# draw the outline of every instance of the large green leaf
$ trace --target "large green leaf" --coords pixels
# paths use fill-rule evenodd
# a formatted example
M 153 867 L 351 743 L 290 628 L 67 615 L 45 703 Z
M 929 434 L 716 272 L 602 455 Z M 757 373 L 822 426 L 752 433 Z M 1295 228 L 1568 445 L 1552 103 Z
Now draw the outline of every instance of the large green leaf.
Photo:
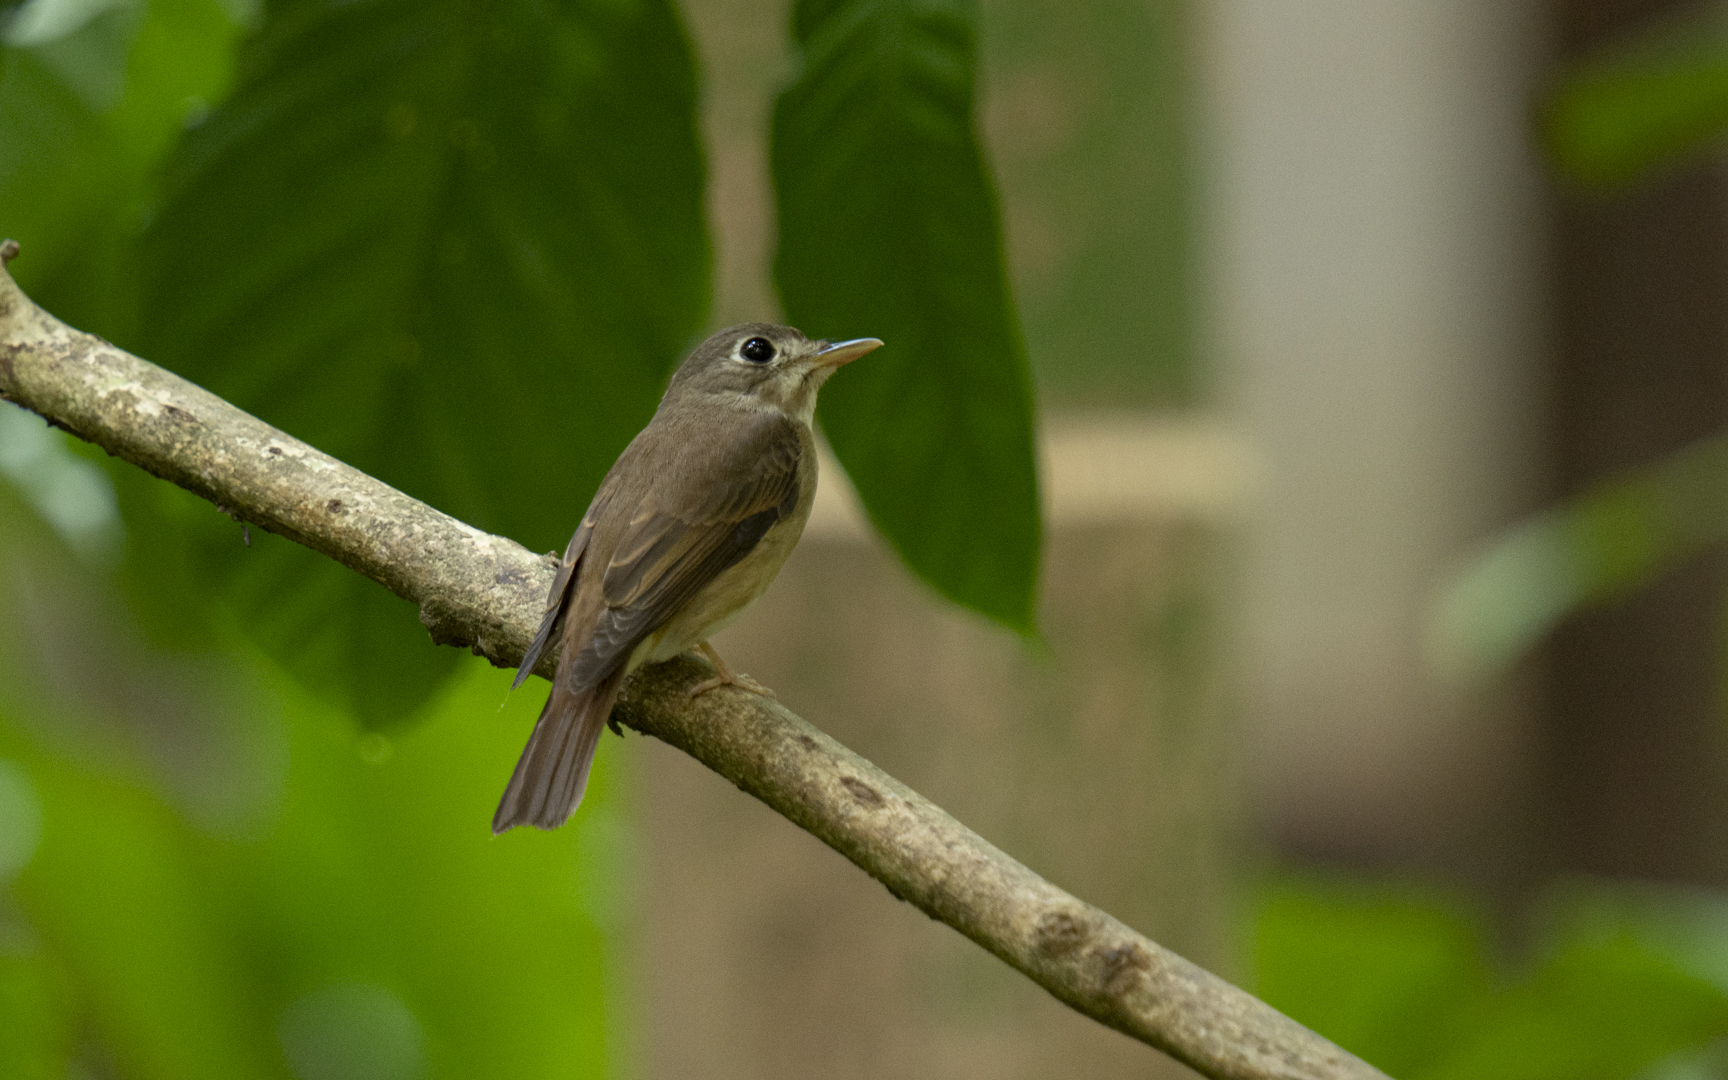
M 1031 381 L 1006 285 L 996 199 L 976 138 L 973 116 L 976 11 L 966 0 L 799 0 L 793 20 L 805 67 L 775 108 L 772 154 L 779 215 L 778 285 L 789 319 L 811 334 L 829 337 L 878 336 L 886 347 L 838 375 L 823 393 L 820 415 L 825 433 L 854 483 L 872 519 L 912 568 L 945 595 L 1020 630 L 1031 629 L 1040 537 Z
M 544 550 L 561 547 L 606 468 L 651 413 L 665 375 L 702 322 L 708 282 L 693 65 L 679 23 L 665 0 L 291 0 L 273 7 L 245 54 L 235 94 L 184 139 L 142 248 L 144 353 L 300 437 L 465 520 Z M 456 655 L 428 648 L 409 606 L 340 567 L 272 539 L 243 547 L 233 524 L 192 530 L 196 562 L 242 602 L 243 619 L 290 669 L 377 724 L 403 714 L 430 692 Z

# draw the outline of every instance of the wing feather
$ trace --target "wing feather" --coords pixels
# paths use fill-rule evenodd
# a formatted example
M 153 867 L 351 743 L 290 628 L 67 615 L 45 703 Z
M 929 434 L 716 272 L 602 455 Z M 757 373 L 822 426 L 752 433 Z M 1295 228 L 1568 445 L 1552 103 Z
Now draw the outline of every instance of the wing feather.
M 617 486 L 610 473 L 601 485 L 573 536 L 561 561 L 549 594 L 541 625 L 524 656 L 512 685 L 512 689 L 518 688 L 532 672 L 548 644 L 559 639 L 569 607 L 570 594 L 583 556 L 599 519 Z
M 570 675 L 573 688 L 595 685 L 626 659 L 636 645 L 725 570 L 744 558 L 773 524 L 796 509 L 800 492 L 799 467 L 803 451 L 798 428 L 781 416 L 764 416 L 725 453 L 709 453 L 702 467 L 663 479 L 637 508 L 601 579 L 607 609 L 600 615 L 589 644 L 576 659 Z

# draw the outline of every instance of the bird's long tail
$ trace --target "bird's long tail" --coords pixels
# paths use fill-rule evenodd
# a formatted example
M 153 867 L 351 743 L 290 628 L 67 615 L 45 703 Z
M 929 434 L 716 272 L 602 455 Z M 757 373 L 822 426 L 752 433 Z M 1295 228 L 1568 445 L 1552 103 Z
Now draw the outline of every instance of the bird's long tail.
M 624 678 L 621 670 L 586 692 L 570 691 L 559 678 L 554 680 L 553 689 L 507 787 L 493 819 L 492 830 L 497 835 L 521 824 L 550 830 L 564 824 L 580 804 L 597 746 Z

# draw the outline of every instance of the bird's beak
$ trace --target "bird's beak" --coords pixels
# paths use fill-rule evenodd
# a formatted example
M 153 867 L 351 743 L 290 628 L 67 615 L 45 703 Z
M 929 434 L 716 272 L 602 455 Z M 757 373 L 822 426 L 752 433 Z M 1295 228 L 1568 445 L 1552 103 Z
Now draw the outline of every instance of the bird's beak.
M 873 338 L 862 338 L 838 342 L 825 343 L 815 356 L 816 362 L 821 365 L 836 368 L 860 357 L 882 346 L 883 341 Z

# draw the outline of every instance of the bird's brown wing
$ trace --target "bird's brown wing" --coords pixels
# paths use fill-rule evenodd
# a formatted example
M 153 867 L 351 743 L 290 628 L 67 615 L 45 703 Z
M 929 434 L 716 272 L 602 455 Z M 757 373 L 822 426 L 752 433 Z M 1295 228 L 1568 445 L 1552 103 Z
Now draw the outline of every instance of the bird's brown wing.
M 551 588 L 540 628 L 524 656 L 511 688 L 518 688 L 531 673 L 548 644 L 558 639 L 568 610 L 572 583 L 576 580 L 578 567 L 598 520 L 618 486 L 614 473 L 609 473 L 602 483 L 571 540 L 563 557 Z
M 799 468 L 803 449 L 796 424 L 776 414 L 748 420 L 748 430 L 736 432 L 725 447 L 709 447 L 658 477 L 637 506 L 605 570 L 602 583 L 606 609 L 600 614 L 589 642 L 575 658 L 569 675 L 573 688 L 596 685 L 626 660 L 634 647 L 725 570 L 745 557 L 772 525 L 795 510 L 800 496 Z

